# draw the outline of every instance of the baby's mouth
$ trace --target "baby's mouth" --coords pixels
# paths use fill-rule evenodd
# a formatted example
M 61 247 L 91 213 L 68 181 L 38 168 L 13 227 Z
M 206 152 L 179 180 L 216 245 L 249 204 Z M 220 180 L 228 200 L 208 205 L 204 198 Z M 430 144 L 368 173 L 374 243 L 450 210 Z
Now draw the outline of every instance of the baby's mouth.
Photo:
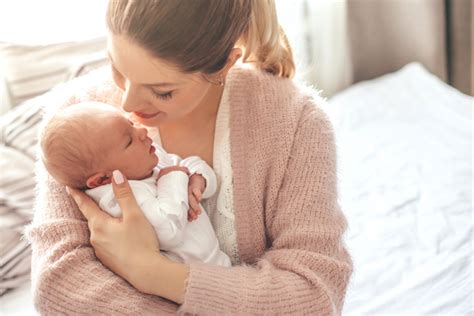
M 152 144 L 149 151 L 150 155 L 151 154 L 155 153 L 156 149 Z

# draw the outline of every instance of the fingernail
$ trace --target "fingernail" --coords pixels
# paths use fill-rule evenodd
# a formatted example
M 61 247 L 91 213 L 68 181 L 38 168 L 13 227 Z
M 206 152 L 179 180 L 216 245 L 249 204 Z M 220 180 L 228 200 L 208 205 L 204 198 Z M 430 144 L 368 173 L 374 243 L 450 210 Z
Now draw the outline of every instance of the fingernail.
M 124 182 L 124 178 L 122 173 L 118 170 L 114 170 L 113 173 L 113 178 L 115 183 L 118 184 L 123 184 Z

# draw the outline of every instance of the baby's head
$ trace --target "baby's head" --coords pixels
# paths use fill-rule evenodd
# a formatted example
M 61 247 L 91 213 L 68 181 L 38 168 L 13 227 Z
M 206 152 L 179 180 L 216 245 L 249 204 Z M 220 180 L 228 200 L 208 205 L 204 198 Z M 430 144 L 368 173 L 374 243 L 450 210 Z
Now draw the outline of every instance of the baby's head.
M 41 135 L 40 140 L 43 161 L 47 170 L 56 180 L 62 184 L 81 189 L 92 188 L 111 182 L 112 172 L 118 168 L 129 180 L 139 180 L 150 176 L 158 162 L 158 157 L 154 154 L 155 150 L 145 128 L 137 127 L 116 108 L 111 105 L 97 102 L 85 102 L 70 106 L 57 112 L 47 124 Z

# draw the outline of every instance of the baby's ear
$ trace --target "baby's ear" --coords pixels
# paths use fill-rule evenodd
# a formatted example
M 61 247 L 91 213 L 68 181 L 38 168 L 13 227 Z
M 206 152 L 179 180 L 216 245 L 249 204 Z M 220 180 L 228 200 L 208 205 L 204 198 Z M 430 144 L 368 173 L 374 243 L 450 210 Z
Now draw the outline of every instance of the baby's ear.
M 87 187 L 91 189 L 99 186 L 111 183 L 111 175 L 108 175 L 102 172 L 98 172 L 88 178 L 86 182 Z

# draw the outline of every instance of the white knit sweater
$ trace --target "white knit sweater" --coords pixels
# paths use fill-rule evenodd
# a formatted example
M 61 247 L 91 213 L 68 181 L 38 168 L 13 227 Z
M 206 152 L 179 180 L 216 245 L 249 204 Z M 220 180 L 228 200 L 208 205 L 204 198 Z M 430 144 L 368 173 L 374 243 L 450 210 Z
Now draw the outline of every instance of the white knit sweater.
M 221 250 L 229 256 L 233 265 L 240 264 L 234 221 L 235 221 L 233 200 L 232 173 L 231 155 L 230 148 L 229 109 L 228 90 L 224 88 L 219 107 L 216 123 L 215 132 L 213 158 L 213 168 L 217 178 L 217 190 L 215 194 L 202 202 L 203 206 L 209 217 L 214 228 L 219 244 Z M 155 143 L 162 145 L 159 130 L 155 128 L 150 130 L 150 135 Z

